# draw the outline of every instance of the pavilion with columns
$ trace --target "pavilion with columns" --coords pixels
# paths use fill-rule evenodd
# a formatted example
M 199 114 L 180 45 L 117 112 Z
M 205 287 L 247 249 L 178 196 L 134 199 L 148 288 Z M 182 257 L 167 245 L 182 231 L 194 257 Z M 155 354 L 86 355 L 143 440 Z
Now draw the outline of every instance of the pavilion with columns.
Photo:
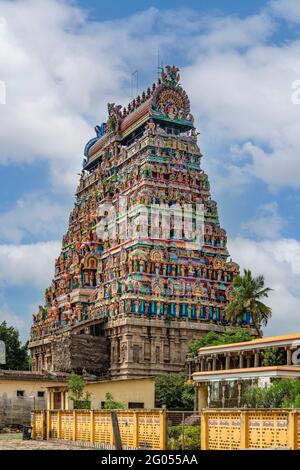
M 233 407 L 240 406 L 243 393 L 249 385 L 269 386 L 273 380 L 286 378 L 295 379 L 300 378 L 300 333 L 256 339 L 251 341 L 200 348 L 196 357 L 186 359 L 190 378 L 192 379 L 197 390 L 197 409 L 208 407 Z M 266 352 L 273 352 L 273 362 L 268 358 Z

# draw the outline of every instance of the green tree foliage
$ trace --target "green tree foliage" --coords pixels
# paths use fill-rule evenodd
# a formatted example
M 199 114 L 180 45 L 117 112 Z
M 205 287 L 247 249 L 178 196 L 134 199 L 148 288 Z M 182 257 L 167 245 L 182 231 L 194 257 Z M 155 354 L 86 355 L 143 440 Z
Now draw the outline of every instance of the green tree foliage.
M 270 366 L 283 365 L 285 362 L 283 351 L 278 348 L 272 347 L 261 352 L 262 360 L 262 365 L 265 366 Z
M 72 401 L 76 400 L 80 400 L 83 396 L 84 386 L 85 388 L 85 383 L 84 379 L 80 376 L 76 374 L 72 373 L 68 381 L 67 388 L 68 386 L 68 393 L 69 397 Z
M 249 387 L 245 392 L 243 398 L 243 405 L 249 408 L 298 408 L 300 405 L 300 380 L 290 380 L 276 380 L 268 387 Z
M 199 348 L 203 347 L 220 345 L 223 344 L 228 344 L 249 341 L 253 339 L 248 329 L 244 328 L 226 328 L 224 333 L 218 333 L 212 331 L 208 333 L 202 338 L 191 341 L 189 345 L 189 349 L 188 356 L 193 357 L 197 355 Z
M 271 308 L 265 305 L 261 300 L 268 297 L 269 294 L 272 289 L 265 287 L 264 276 L 253 277 L 250 270 L 244 270 L 244 275 L 237 276 L 234 281 L 233 300 L 231 301 L 226 309 L 226 316 L 228 320 L 237 321 L 241 321 L 243 317 L 246 313 L 250 313 L 253 324 L 260 338 L 262 336 L 260 328 L 262 326 L 266 326 L 272 314 Z
M 108 392 L 107 392 L 105 396 L 105 398 L 104 409 L 108 410 L 119 409 L 123 409 L 126 407 L 124 403 L 115 401 L 112 394 Z
M 71 374 L 67 385 L 69 398 L 73 401 L 73 405 L 74 409 L 90 409 L 91 404 L 90 401 L 90 395 L 88 392 L 84 392 L 85 383 L 84 379 L 80 376 L 76 374 Z
M 18 330 L 11 326 L 7 326 L 7 324 L 5 321 L 0 324 L 0 340 L 5 343 L 6 351 L 6 364 L 0 366 L 2 369 L 9 370 L 29 370 L 28 342 L 23 345 L 20 340 Z
M 185 382 L 183 387 L 182 398 L 182 408 L 185 409 L 191 410 L 194 406 L 194 402 L 195 392 L 194 387 L 192 383 Z
M 169 409 L 193 409 L 194 399 L 194 389 L 192 385 L 187 382 L 186 373 L 171 373 L 169 374 L 164 374 L 160 375 L 156 378 L 155 387 L 155 401 L 157 407 L 161 407 L 165 406 Z

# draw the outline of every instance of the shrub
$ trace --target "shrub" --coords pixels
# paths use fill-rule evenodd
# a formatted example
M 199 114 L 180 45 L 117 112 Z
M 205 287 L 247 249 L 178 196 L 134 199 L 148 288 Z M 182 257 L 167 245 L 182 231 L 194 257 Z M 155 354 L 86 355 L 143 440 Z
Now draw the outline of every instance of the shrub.
M 73 401 L 73 409 L 91 409 L 91 404 L 90 400 L 77 400 Z
M 176 426 L 169 426 L 168 431 L 169 436 L 168 443 L 168 449 L 173 450 L 178 450 L 182 449 L 183 439 L 184 441 L 184 449 L 189 450 L 200 450 L 200 426 L 185 426 L 180 425 Z
M 108 392 L 107 392 L 105 396 L 105 398 L 104 409 L 108 410 L 119 409 L 123 409 L 126 407 L 124 403 L 115 401 L 112 394 Z
M 244 392 L 243 402 L 244 406 L 251 408 L 296 408 L 300 406 L 300 380 L 281 380 L 277 379 L 268 387 L 250 387 Z
M 71 375 L 68 381 L 68 394 L 70 399 L 73 403 L 73 409 L 91 409 L 90 395 L 88 392 L 84 392 L 85 383 L 82 377 L 76 374 L 71 374 Z

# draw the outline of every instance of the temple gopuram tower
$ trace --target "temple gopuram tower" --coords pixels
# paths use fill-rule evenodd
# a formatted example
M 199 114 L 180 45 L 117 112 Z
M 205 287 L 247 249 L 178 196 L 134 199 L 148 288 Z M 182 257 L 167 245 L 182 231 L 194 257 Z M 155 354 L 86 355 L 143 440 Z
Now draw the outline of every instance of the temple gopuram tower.
M 233 280 L 239 271 L 238 264 L 228 260 L 226 231 L 220 226 L 216 202 L 211 199 L 209 181 L 200 164 L 202 155 L 197 142 L 197 135 L 188 97 L 179 82 L 179 73 L 176 67 L 167 66 L 162 72 L 160 80 L 130 103 L 127 108 L 108 103 L 108 121 L 95 128 L 96 136 L 86 144 L 82 172 L 76 194 L 75 205 L 70 215 L 68 231 L 63 238 L 61 253 L 55 264 L 55 274 L 51 286 L 45 291 L 45 303 L 33 317 L 30 345 L 33 371 L 44 370 L 86 372 L 114 378 L 155 375 L 165 372 L 177 372 L 183 370 L 189 342 L 211 331 L 222 332 L 228 324 L 224 312 L 231 294 Z M 246 326 L 251 320 L 245 317 L 243 322 Z

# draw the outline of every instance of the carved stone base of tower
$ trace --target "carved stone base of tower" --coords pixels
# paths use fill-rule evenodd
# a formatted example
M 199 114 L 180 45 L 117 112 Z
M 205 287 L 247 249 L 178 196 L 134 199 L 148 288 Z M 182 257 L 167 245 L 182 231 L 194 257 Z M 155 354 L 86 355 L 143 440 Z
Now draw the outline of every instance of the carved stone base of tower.
M 215 331 L 220 332 L 224 331 L 224 327 L 221 325 L 193 322 L 186 319 L 183 320 L 179 319 L 174 321 L 170 324 L 163 319 L 147 319 L 130 317 L 128 318 L 118 318 L 114 320 L 109 320 L 105 327 L 111 346 L 111 359 L 110 374 L 112 378 L 127 378 L 137 376 L 155 376 L 162 373 L 179 372 L 185 369 L 185 361 L 188 350 L 188 346 L 191 340 L 200 338 L 209 331 Z
M 184 369 L 188 346 L 191 340 L 200 338 L 209 331 L 224 332 L 224 326 L 219 324 L 193 322 L 188 319 L 174 319 L 171 323 L 162 317 L 149 319 L 132 317 L 127 317 L 84 322 L 79 326 L 68 329 L 54 337 L 42 339 L 31 343 L 32 363 L 32 369 L 37 371 L 48 370 L 63 372 L 91 373 L 99 376 L 115 378 L 125 378 L 143 376 L 155 376 L 162 373 L 179 372 Z

